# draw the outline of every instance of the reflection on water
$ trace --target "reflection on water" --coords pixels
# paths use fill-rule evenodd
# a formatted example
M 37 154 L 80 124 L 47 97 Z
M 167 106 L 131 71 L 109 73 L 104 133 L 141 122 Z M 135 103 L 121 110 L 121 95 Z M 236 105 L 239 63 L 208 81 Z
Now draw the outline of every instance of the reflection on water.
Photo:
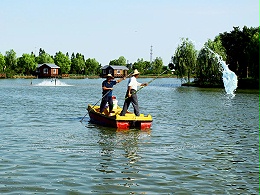
M 121 131 L 117 132 L 112 129 L 97 127 L 99 130 L 98 134 L 99 138 L 98 142 L 100 149 L 100 155 L 96 169 L 103 174 L 98 174 L 99 178 L 95 178 L 96 174 L 93 175 L 96 185 L 93 186 L 93 193 L 102 194 L 113 194 L 111 193 L 119 194 L 125 191 L 125 188 L 128 187 L 139 186 L 138 180 L 145 178 L 140 178 L 140 165 L 135 164 L 142 158 L 139 147 L 145 142 L 149 142 L 150 136 L 150 131 L 140 131 L 136 130 L 130 131 Z
M 140 131 L 136 130 L 130 131 L 122 131 L 116 132 L 112 130 L 111 131 L 107 130 L 102 130 L 99 134 L 100 138 L 98 142 L 101 149 L 101 158 L 100 167 L 99 171 L 107 173 L 113 173 L 122 174 L 123 179 L 132 180 L 136 179 L 129 176 L 136 173 L 133 169 L 134 164 L 140 160 L 141 156 L 139 153 L 139 144 L 145 139 L 149 138 L 150 131 Z M 116 159 L 122 162 L 121 163 L 120 166 L 115 166 L 116 164 L 114 162 Z

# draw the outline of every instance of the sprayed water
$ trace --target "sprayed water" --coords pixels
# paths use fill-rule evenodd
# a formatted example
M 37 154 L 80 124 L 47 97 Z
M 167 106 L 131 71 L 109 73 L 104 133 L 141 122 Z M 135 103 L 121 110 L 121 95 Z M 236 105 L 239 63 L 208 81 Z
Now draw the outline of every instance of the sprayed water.
M 62 82 L 57 79 L 54 79 L 50 80 L 45 80 L 40 83 L 34 85 L 37 86 L 72 86 L 67 84 L 63 82 Z
M 230 70 L 228 66 L 219 54 L 215 53 L 215 52 L 208 48 L 209 51 L 214 54 L 218 61 L 218 62 L 221 66 L 219 68 L 223 75 L 222 76 L 223 81 L 226 93 L 229 95 L 231 95 L 233 98 L 235 95 L 235 90 L 237 89 L 238 79 L 237 81 L 237 76 L 234 72 Z

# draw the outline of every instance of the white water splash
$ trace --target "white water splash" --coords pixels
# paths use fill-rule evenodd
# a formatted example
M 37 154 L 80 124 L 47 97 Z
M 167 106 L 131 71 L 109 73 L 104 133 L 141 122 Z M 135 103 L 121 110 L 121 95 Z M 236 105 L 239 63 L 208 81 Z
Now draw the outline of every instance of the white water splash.
M 53 80 L 45 80 L 40 83 L 34 85 L 37 86 L 71 86 L 73 85 L 69 85 L 56 79 L 51 79 Z
M 224 84 L 225 90 L 228 95 L 235 96 L 235 90 L 237 89 L 238 81 L 237 76 L 234 72 L 230 70 L 228 66 L 225 62 L 220 55 L 214 52 L 210 49 L 208 48 L 209 51 L 213 53 L 216 57 L 218 61 L 219 64 L 221 65 L 220 70 L 221 71 L 223 75 L 222 74 L 222 79 Z
M 234 95 L 235 91 L 237 88 L 238 81 L 237 79 L 237 75 L 232 71 L 231 71 L 225 63 L 223 60 L 222 62 L 220 62 L 223 68 L 223 72 L 222 70 L 223 75 L 222 78 L 223 80 L 226 93 L 229 94 Z

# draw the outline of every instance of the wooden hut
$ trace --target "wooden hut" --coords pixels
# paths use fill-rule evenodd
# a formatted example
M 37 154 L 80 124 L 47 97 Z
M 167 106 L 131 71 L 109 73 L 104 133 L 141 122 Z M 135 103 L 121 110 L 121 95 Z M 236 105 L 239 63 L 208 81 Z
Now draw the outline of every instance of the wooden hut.
M 122 78 L 127 76 L 128 74 L 128 70 L 129 70 L 126 66 L 110 65 L 106 65 L 101 68 L 102 71 L 101 76 L 102 78 L 106 77 L 107 74 L 111 74 L 113 77 L 118 78 Z
M 49 78 L 58 77 L 59 73 L 59 71 L 60 67 L 55 64 L 43 63 L 45 64 L 38 64 L 38 66 L 36 72 L 39 78 Z

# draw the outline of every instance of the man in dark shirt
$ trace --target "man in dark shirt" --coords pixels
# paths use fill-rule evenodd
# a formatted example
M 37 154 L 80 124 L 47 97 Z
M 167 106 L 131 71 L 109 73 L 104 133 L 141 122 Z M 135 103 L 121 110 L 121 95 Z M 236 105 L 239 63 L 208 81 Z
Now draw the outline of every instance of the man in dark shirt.
M 115 78 L 110 74 L 108 74 L 107 77 L 107 79 L 102 82 L 102 100 L 100 106 L 100 113 L 102 113 L 103 112 L 105 108 L 107 103 L 109 104 L 109 116 L 113 109 L 113 105 L 112 94 L 113 86 L 125 79 L 125 77 L 121 79 L 114 81 L 113 79 Z

